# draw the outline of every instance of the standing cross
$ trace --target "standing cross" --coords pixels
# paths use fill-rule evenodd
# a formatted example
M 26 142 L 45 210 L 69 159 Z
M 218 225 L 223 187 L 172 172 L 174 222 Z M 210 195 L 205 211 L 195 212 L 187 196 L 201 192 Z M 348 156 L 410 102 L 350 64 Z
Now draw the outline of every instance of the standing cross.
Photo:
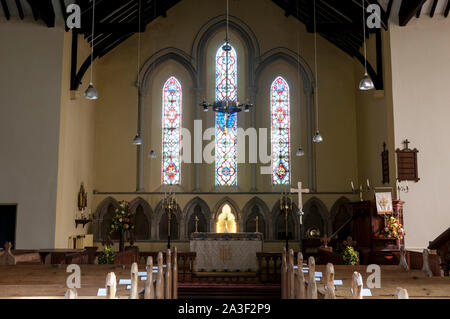
M 298 189 L 292 188 L 291 187 L 291 192 L 294 193 L 298 193 L 298 206 L 300 214 L 300 222 L 302 225 L 303 208 L 303 204 L 302 197 L 303 193 L 308 193 L 311 191 L 308 189 L 303 189 L 302 186 L 302 182 L 298 182 Z

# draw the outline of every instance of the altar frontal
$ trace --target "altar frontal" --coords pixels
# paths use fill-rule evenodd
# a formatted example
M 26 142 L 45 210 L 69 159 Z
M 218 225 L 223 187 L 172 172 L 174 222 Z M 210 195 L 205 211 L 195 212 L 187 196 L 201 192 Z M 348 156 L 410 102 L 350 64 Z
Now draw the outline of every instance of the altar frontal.
M 257 252 L 261 252 L 263 248 L 263 237 L 261 233 L 194 233 L 191 238 L 190 245 L 190 251 L 196 252 L 196 261 L 194 267 L 194 272 L 258 272 Z

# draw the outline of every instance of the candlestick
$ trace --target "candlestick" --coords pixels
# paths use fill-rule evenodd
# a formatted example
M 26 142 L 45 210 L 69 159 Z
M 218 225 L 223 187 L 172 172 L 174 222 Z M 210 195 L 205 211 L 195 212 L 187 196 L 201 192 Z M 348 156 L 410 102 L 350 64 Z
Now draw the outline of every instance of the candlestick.
M 355 191 L 354 184 L 352 180 L 351 182 L 351 187 L 354 194 Z

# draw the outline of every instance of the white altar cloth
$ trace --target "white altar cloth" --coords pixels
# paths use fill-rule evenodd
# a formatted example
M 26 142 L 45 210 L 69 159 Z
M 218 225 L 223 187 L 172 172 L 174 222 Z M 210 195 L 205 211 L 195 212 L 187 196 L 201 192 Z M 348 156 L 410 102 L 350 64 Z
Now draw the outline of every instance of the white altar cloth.
M 237 233 L 233 234 L 201 233 L 196 233 L 192 235 L 190 243 L 190 251 L 196 252 L 194 271 L 199 272 L 234 272 L 238 271 L 242 272 L 246 272 L 250 271 L 257 272 L 258 268 L 257 252 L 262 252 L 263 248 L 262 233 Z

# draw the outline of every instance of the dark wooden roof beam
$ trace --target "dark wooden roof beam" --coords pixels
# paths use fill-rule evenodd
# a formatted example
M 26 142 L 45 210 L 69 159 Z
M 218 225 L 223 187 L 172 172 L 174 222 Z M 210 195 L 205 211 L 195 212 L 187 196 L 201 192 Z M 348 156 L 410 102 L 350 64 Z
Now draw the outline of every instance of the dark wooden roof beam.
M 416 14 L 416 18 L 420 18 L 421 12 L 423 7 L 424 6 L 420 7 Z
M 399 25 L 402 26 L 406 26 L 408 23 L 414 16 L 427 0 L 403 0 L 400 7 L 399 14 Z
M 431 19 L 434 16 L 436 8 L 438 1 L 439 0 L 434 0 L 431 8 L 430 15 Z
M 20 19 L 23 20 L 24 18 L 24 13 L 22 5 L 20 1 L 21 0 L 15 0 L 16 5 Z
M 6 0 L 1 0 L 1 4 L 5 15 L 5 18 L 8 20 L 10 20 L 10 12 L 8 6 L 6 2 Z
M 450 0 L 448 0 L 446 8 L 444 14 L 445 17 L 447 18 L 449 14 L 450 10 Z
M 46 24 L 49 28 L 54 27 L 55 25 L 55 14 L 52 2 L 51 0 L 27 0 L 33 11 L 33 16 L 34 14 L 35 19 L 40 17 Z

